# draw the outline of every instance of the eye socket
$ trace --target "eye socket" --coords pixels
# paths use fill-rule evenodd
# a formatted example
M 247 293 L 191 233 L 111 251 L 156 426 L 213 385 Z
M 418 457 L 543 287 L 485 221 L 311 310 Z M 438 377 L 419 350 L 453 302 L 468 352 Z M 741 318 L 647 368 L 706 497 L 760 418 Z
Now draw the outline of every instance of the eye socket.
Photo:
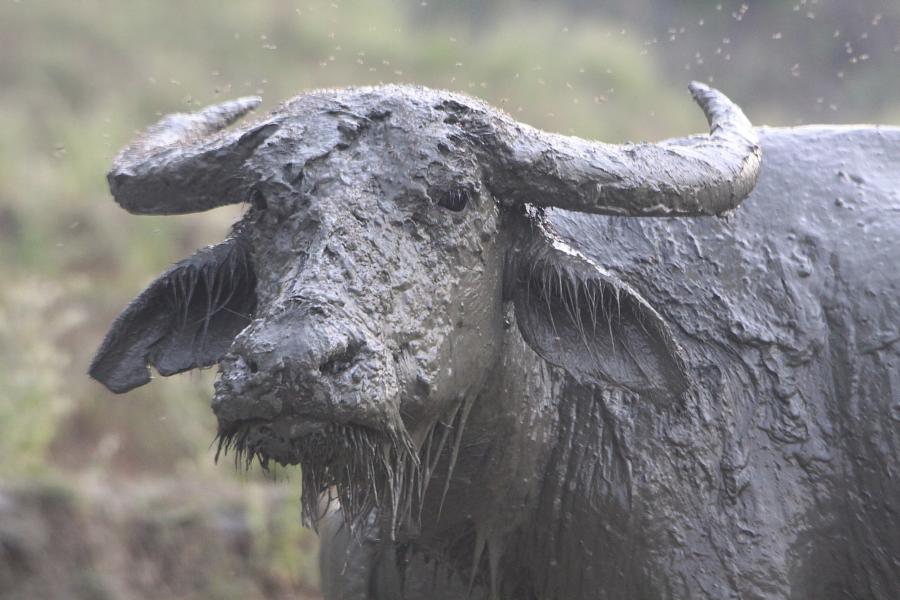
M 456 212 L 462 211 L 468 204 L 470 196 L 470 192 L 467 190 L 459 188 L 453 188 L 443 195 L 437 202 L 438 205 L 446 209 Z
M 423 175 L 427 188 L 427 195 L 433 203 L 453 212 L 462 212 L 471 201 L 477 201 L 481 190 L 481 183 L 476 163 L 472 161 L 457 159 L 450 157 L 446 160 L 436 160 L 429 163 L 426 171 Z
M 267 201 L 264 195 L 259 189 L 254 187 L 250 193 L 250 201 L 253 206 L 258 210 L 265 210 L 267 207 Z
M 476 182 L 470 182 L 466 184 L 449 187 L 437 196 L 436 204 L 448 210 L 455 212 L 461 212 L 473 201 L 477 202 L 480 190 L 480 185 Z M 431 197 L 435 197 L 434 192 Z

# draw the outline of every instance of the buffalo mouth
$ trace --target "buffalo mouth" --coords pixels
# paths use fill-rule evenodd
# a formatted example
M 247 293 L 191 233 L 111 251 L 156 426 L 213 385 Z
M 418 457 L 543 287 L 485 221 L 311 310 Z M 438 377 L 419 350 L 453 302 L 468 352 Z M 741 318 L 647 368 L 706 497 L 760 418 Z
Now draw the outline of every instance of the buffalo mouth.
M 282 417 L 276 420 L 250 419 L 220 424 L 216 440 L 217 448 L 215 458 L 218 462 L 219 456 L 233 451 L 236 463 L 243 462 L 247 468 L 255 461 L 267 470 L 273 461 L 283 466 L 303 464 L 327 464 L 338 459 L 343 450 L 341 442 L 347 438 L 346 426 L 316 419 L 293 417 Z
M 256 461 L 267 471 L 273 461 L 281 466 L 300 465 L 302 479 L 301 498 L 304 521 L 314 527 L 333 501 L 338 501 L 345 520 L 354 527 L 376 508 L 386 507 L 392 517 L 389 526 L 392 533 L 413 514 L 413 506 L 420 498 L 420 468 L 418 456 L 407 436 L 390 435 L 361 425 L 332 422 L 297 416 L 283 416 L 273 420 L 251 419 L 225 423 L 220 421 L 215 459 L 230 452 L 234 454 L 236 464 L 248 467 Z M 324 497 L 325 505 L 319 503 Z

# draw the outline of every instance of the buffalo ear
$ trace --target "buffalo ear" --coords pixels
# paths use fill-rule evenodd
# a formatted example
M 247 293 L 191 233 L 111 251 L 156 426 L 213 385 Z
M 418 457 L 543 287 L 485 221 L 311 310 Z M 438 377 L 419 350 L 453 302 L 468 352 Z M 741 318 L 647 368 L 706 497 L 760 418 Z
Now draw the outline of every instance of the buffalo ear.
M 165 376 L 217 363 L 229 348 L 235 336 L 248 325 L 256 303 L 256 280 L 245 249 L 238 239 L 232 238 L 218 245 L 202 249 L 189 258 L 176 264 L 147 287 L 116 319 L 91 363 L 89 374 L 115 393 L 123 393 L 150 381 L 149 364 Z
M 517 323 L 525 341 L 545 360 L 566 370 L 582 383 L 619 386 L 658 398 L 673 398 L 681 394 L 688 386 L 683 354 L 664 319 L 638 292 L 613 274 L 606 271 L 579 253 L 557 242 L 543 242 L 523 252 L 507 274 L 507 294 L 514 300 Z

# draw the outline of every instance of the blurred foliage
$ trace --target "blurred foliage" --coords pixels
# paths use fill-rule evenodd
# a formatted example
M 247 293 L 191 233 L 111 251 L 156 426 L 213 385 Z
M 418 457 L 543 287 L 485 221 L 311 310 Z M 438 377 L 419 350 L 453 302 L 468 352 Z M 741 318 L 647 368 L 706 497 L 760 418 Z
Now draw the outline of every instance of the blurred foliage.
M 123 488 L 88 477 L 72 478 L 63 482 L 40 479 L 25 484 L 0 484 L 0 597 L 4 600 L 29 600 L 37 598 L 152 600 L 172 598 L 198 600 L 309 599 L 317 597 L 316 537 L 313 531 L 299 527 L 299 508 L 295 495 L 280 487 L 254 483 L 239 488 L 196 476 L 190 479 L 135 483 Z
M 679 85 L 689 77 L 713 83 L 740 100 L 756 122 L 778 124 L 813 122 L 897 121 L 900 80 L 896 75 L 900 52 L 900 3 L 888 0 L 633 0 L 598 2 L 593 0 L 557 0 L 553 5 L 564 22 L 593 22 L 599 19 L 618 24 L 618 33 L 639 44 L 659 67 L 667 85 Z M 547 6 L 540 0 L 457 0 L 433 3 L 429 9 L 442 15 L 465 15 L 487 35 L 492 35 L 494 26 L 505 21 L 511 11 Z
M 160 115 L 250 93 L 264 94 L 265 109 L 308 88 L 402 82 L 452 89 L 485 98 L 525 122 L 551 130 L 606 140 L 653 139 L 699 131 L 706 125 L 684 90 L 691 78 L 713 82 L 738 101 L 756 123 L 789 124 L 814 121 L 900 121 L 900 4 L 873 0 L 716 1 L 712 0 L 516 1 L 324 0 L 216 1 L 2 0 L 0 7 L 0 307 L 0 479 L 75 472 L 134 477 L 140 475 L 252 479 L 259 476 L 212 463 L 209 446 L 216 427 L 209 406 L 211 370 L 164 379 L 117 398 L 84 375 L 91 355 L 119 309 L 168 264 L 222 238 L 241 211 L 241 206 L 181 217 L 134 217 L 117 208 L 108 195 L 104 174 L 115 151 Z M 316 569 L 288 536 L 298 524 L 294 513 L 268 516 L 253 530 L 276 549 L 272 568 L 285 575 Z M 279 475 L 298 485 L 290 470 Z

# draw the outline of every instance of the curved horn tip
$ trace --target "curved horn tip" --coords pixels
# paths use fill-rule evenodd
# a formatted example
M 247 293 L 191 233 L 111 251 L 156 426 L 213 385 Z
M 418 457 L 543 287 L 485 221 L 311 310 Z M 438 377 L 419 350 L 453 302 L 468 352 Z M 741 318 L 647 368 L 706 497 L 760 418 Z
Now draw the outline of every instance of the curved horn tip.
M 718 90 L 700 82 L 694 81 L 689 85 L 689 89 L 695 101 L 701 108 L 706 116 L 712 132 L 723 126 L 735 127 L 744 130 L 745 137 L 752 128 L 752 125 L 740 107 L 724 94 Z
M 249 111 L 255 109 L 261 104 L 262 100 L 260 96 L 253 95 L 239 98 L 223 102 L 212 106 L 218 106 L 224 109 L 229 109 L 234 112 L 239 111 Z
M 231 124 L 259 106 L 263 100 L 258 96 L 248 96 L 208 106 L 194 114 L 204 120 L 215 121 L 223 127 Z
M 731 103 L 731 101 L 721 92 L 703 83 L 694 81 L 689 84 L 688 88 L 694 99 L 705 111 L 716 101 Z
M 712 91 L 711 87 L 704 83 L 696 80 L 689 82 L 688 89 L 694 94 L 698 94 L 702 92 Z

